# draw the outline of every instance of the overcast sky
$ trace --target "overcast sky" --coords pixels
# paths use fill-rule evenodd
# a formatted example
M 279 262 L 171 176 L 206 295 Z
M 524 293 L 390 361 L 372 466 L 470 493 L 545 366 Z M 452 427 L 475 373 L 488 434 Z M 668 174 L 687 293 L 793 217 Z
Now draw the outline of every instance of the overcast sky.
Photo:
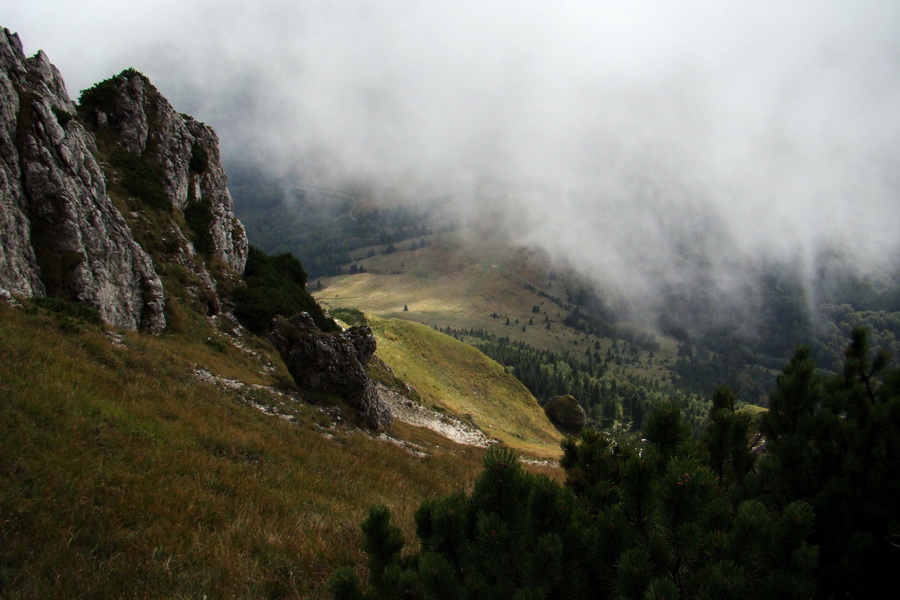
M 742 275 L 731 267 L 747 257 L 785 257 L 812 268 L 817 249 L 835 243 L 864 260 L 897 256 L 900 227 L 900 2 L 888 0 L 726 2 L 661 0 L 605 1 L 254 0 L 77 1 L 4 2 L 0 24 L 18 32 L 29 54 L 43 48 L 65 76 L 71 94 L 130 66 L 146 74 L 176 107 L 216 127 L 229 162 L 254 161 L 277 173 L 299 172 L 318 185 L 336 185 L 344 180 L 371 181 L 377 189 L 407 197 L 452 195 L 461 212 L 480 218 L 486 210 L 516 238 L 577 263 L 597 279 L 647 296 L 664 283 L 692 283 L 692 263 L 703 263 L 723 290 L 739 289 Z

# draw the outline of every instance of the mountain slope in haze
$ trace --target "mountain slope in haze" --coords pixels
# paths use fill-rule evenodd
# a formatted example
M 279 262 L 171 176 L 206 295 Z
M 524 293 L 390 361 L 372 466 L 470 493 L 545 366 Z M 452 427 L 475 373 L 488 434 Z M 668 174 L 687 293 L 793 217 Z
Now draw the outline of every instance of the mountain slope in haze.
M 292 251 L 307 263 L 323 266 L 309 283 L 318 301 L 331 307 L 358 307 L 369 314 L 411 320 L 429 325 L 474 345 L 505 366 L 543 403 L 559 394 L 575 394 L 597 427 L 633 427 L 659 398 L 661 391 L 681 391 L 673 385 L 682 379 L 675 366 L 683 366 L 676 339 L 655 334 L 643 325 L 622 320 L 595 291 L 595 287 L 571 269 L 552 264 L 544 253 L 514 245 L 487 226 L 480 236 L 459 227 L 459 215 L 448 215 L 438 202 L 427 200 L 414 207 L 377 201 L 356 190 L 320 190 L 307 186 L 277 185 L 258 173 L 253 177 L 246 176 L 235 197 L 238 210 L 249 219 L 248 229 L 261 235 L 263 248 L 269 251 Z M 707 409 L 700 403 L 689 410 L 698 428 Z M 743 395 L 758 401 L 761 387 L 754 378 L 754 390 Z M 705 393 L 716 384 L 705 381 L 695 386 Z M 269 183 L 259 188 L 250 187 L 262 181 Z
M 868 328 L 873 343 L 895 354 L 900 353 L 900 305 L 895 304 L 900 278 L 896 273 L 857 274 L 839 253 L 822 258 L 820 272 L 807 290 L 799 273 L 788 265 L 755 266 L 747 272 L 747 281 L 756 281 L 751 292 L 757 299 L 758 311 L 729 325 L 721 316 L 729 307 L 716 305 L 699 287 L 694 294 L 673 292 L 667 324 L 631 320 L 598 286 L 578 275 L 576 269 L 552 264 L 541 252 L 515 245 L 488 230 L 479 236 L 460 230 L 356 249 L 340 275 L 321 278 L 311 286 L 317 299 L 328 306 L 354 306 L 378 316 L 408 319 L 431 325 L 479 347 L 504 364 L 521 369 L 538 358 L 545 363 L 568 363 L 568 367 L 528 377 L 539 384 L 528 388 L 544 402 L 555 394 L 574 393 L 590 413 L 600 396 L 607 396 L 631 414 L 629 392 L 609 392 L 610 386 L 624 384 L 642 389 L 648 409 L 655 394 L 677 395 L 699 424 L 706 409 L 693 410 L 691 397 L 707 397 L 717 385 L 732 385 L 741 401 L 765 406 L 779 366 L 798 345 L 810 345 L 823 369 L 841 369 L 844 342 L 857 325 Z M 575 377 L 565 388 L 552 383 L 575 364 L 602 388 L 605 378 L 607 391 L 595 391 Z M 687 315 L 701 324 L 695 329 L 675 325 Z M 515 352 L 529 354 L 506 363 Z M 516 345 L 529 346 L 521 352 Z
M 363 186 L 347 186 L 341 189 L 327 189 L 314 185 L 281 181 L 261 171 L 235 161 L 229 166 L 230 184 L 242 220 L 255 244 L 267 252 L 275 254 L 289 252 L 301 260 L 312 279 L 341 273 L 361 248 L 377 245 L 384 246 L 454 228 L 454 217 L 444 214 L 438 202 L 432 200 L 413 206 L 403 203 L 375 202 Z
M 537 348 L 565 352 L 585 351 L 577 345 L 594 339 L 565 322 L 579 303 L 585 304 L 589 298 L 588 284 L 570 271 L 556 268 L 541 252 L 512 246 L 503 240 L 477 239 L 458 231 L 429 236 L 394 245 L 393 252 L 377 248 L 360 251 L 348 274 L 321 279 L 311 287 L 315 296 L 328 305 L 354 305 L 378 315 L 411 319 L 441 328 L 478 329 L 524 341 Z M 618 323 L 607 311 L 601 309 L 603 324 L 620 339 L 631 337 L 640 345 L 658 352 L 674 353 L 675 342 Z M 608 336 L 601 347 L 605 351 L 612 343 Z
M 672 381 L 678 357 L 676 340 L 652 336 L 639 327 L 630 326 L 615 319 L 602 309 L 591 309 L 591 303 L 600 304 L 583 281 L 567 270 L 555 269 L 542 253 L 513 247 L 498 240 L 472 240 L 460 232 L 448 232 L 395 244 L 393 252 L 382 248 L 360 249 L 351 274 L 321 278 L 310 286 L 317 300 L 327 307 L 354 306 L 370 314 L 424 323 L 478 348 L 505 366 L 543 403 L 561 394 L 573 394 L 586 411 L 594 427 L 631 427 L 662 398 L 662 392 L 675 390 Z M 706 411 L 699 403 L 691 414 L 700 423 Z

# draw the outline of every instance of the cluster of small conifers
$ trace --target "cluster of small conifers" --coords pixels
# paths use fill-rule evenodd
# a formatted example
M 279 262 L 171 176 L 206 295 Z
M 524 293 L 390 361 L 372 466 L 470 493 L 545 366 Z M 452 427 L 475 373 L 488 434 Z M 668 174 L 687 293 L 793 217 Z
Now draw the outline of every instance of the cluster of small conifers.
M 760 425 L 767 451 L 758 457 L 748 450 L 749 417 L 734 411 L 733 395 L 723 387 L 716 391 L 705 432 L 698 440 L 691 437 L 675 404 L 660 405 L 649 418 L 642 441 L 616 440 L 589 429 L 563 443 L 566 485 L 524 471 L 512 451 L 497 448 L 486 455 L 483 471 L 470 494 L 461 493 L 424 502 L 415 515 L 419 551 L 404 553 L 403 539 L 385 507 L 373 507 L 362 526 L 368 561 L 368 581 L 363 585 L 349 567 L 335 572 L 330 585 L 335 599 L 412 598 L 548 599 L 553 598 L 745 598 L 876 597 L 895 585 L 892 567 L 899 564 L 900 498 L 900 369 L 890 368 L 883 352 L 869 358 L 865 330 L 857 329 L 847 350 L 844 373 L 830 376 L 820 375 L 808 351 L 801 348 L 784 368 Z

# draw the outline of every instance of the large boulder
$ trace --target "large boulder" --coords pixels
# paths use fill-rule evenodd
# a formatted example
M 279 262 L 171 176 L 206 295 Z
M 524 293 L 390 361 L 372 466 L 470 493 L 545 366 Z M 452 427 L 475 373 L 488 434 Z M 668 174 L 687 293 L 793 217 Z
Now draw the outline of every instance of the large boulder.
M 376 342 L 369 326 L 355 326 L 337 334 L 324 333 L 317 327 L 309 314 L 304 312 L 287 319 L 275 318 L 271 338 L 295 381 L 300 387 L 306 387 L 322 392 L 338 394 L 346 402 L 360 412 L 369 426 L 373 428 L 382 428 L 391 425 L 392 417 L 389 406 L 380 398 L 374 385 L 365 368 L 376 350 Z
M 548 402 L 544 409 L 548 418 L 554 425 L 565 433 L 576 434 L 580 432 L 586 424 L 586 414 L 584 410 L 572 395 L 562 395 L 554 398 Z

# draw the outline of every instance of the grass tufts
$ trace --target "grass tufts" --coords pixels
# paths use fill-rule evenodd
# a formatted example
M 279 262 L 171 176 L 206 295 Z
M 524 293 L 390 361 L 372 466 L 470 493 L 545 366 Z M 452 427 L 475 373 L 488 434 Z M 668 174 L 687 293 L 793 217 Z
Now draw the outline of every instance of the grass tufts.
M 425 431 L 399 423 L 391 433 L 429 447 L 426 459 L 354 429 L 333 426 L 314 407 L 283 398 L 267 386 L 247 394 L 247 384 L 274 385 L 285 367 L 260 341 L 260 359 L 229 346 L 223 351 L 204 342 L 204 337 L 176 333 L 154 338 L 125 332 L 117 345 L 96 328 L 69 335 L 59 330 L 51 313 L 29 313 L 0 304 L 0 594 L 4 598 L 70 597 L 113 598 L 131 597 L 212 598 L 325 598 L 328 575 L 340 566 L 361 563 L 359 523 L 373 503 L 388 505 L 407 539 L 414 538 L 413 513 L 424 498 L 445 495 L 468 485 L 479 469 L 481 450 L 456 446 Z M 200 382 L 194 374 L 194 364 L 217 376 L 243 382 L 245 390 Z M 281 402 L 291 410 L 291 421 L 262 412 L 249 403 Z M 265 368 L 266 361 L 277 366 L 275 374 Z

